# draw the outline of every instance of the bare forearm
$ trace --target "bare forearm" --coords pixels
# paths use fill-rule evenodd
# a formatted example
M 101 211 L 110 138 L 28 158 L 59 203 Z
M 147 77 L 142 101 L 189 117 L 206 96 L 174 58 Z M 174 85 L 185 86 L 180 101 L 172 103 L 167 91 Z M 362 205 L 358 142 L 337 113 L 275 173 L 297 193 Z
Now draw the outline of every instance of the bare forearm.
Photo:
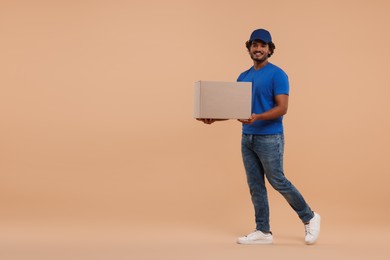
M 254 116 L 256 120 L 272 120 L 280 117 L 286 114 L 287 112 L 287 108 L 279 106 L 277 106 L 263 113 L 259 114 L 255 114 Z
M 288 95 L 285 95 L 281 94 L 283 95 L 279 95 L 275 96 L 276 106 L 269 110 L 265 112 L 258 114 L 252 114 L 250 118 L 246 120 L 238 120 L 241 122 L 245 124 L 250 124 L 256 121 L 261 120 L 272 120 L 280 117 L 286 114 L 287 113 L 288 103 Z

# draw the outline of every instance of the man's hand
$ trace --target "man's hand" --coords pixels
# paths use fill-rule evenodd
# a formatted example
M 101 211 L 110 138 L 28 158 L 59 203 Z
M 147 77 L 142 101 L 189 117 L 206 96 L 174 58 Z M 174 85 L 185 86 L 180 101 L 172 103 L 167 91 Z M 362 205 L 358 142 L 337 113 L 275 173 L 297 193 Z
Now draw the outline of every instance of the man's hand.
M 200 118 L 202 119 L 198 118 L 196 119 L 199 121 L 201 121 L 206 124 L 211 124 L 215 122 L 216 121 L 218 120 L 214 119 L 206 119 Z
M 197 118 L 198 121 L 201 121 L 206 124 L 211 124 L 217 121 L 225 121 L 229 119 L 211 119 Z
M 238 119 L 238 121 L 244 124 L 251 124 L 256 121 L 257 121 L 256 114 L 253 113 L 249 119 Z

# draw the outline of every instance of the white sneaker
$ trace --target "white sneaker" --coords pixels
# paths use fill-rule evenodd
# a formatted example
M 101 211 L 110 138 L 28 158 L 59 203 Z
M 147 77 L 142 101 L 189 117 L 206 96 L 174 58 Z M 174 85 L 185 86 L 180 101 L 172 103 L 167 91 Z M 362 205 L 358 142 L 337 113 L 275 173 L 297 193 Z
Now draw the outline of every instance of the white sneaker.
M 310 220 L 308 224 L 305 225 L 305 231 L 306 235 L 305 236 L 305 240 L 306 244 L 311 245 L 309 244 L 314 244 L 317 240 L 319 236 L 320 230 L 320 223 L 321 219 L 320 215 L 314 212 L 314 217 Z
M 246 236 L 238 238 L 237 243 L 242 244 L 272 244 L 273 240 L 273 237 L 271 233 L 266 234 L 260 231 L 254 231 Z

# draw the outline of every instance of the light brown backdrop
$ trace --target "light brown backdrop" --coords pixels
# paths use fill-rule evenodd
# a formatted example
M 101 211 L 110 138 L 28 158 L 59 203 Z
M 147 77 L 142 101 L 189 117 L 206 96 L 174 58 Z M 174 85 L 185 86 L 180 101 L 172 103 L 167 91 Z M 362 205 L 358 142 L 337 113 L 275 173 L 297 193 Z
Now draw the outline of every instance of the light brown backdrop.
M 388 100 L 390 93 L 388 71 L 390 36 L 389 3 L 381 0 L 369 1 L 185 1 L 4 1 L 0 3 L 0 179 L 0 210 L 3 223 L 30 223 L 50 221 L 74 222 L 83 221 L 121 221 L 128 224 L 160 226 L 174 223 L 225 230 L 235 235 L 253 228 L 252 209 L 240 155 L 240 123 L 232 121 L 206 126 L 192 119 L 192 85 L 197 80 L 235 81 L 239 73 L 252 66 L 244 45 L 252 30 L 262 27 L 271 31 L 277 48 L 271 62 L 285 69 L 289 76 L 291 88 L 289 113 L 285 118 L 286 142 L 285 173 L 304 195 L 312 208 L 319 211 L 329 224 L 341 224 L 352 218 L 354 223 L 375 223 L 389 226 L 390 212 L 387 205 L 389 199 L 390 107 Z M 300 225 L 298 218 L 279 195 L 270 189 L 272 226 Z

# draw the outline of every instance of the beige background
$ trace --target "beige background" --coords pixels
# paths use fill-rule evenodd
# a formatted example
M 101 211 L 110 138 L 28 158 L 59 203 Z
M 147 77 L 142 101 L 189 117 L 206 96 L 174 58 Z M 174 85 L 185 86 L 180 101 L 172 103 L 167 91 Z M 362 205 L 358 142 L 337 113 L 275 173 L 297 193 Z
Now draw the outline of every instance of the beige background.
M 346 259 L 384 259 L 389 252 L 390 224 L 389 196 L 390 112 L 388 67 L 390 38 L 390 3 L 383 0 L 361 1 L 281 1 L 174 1 L 119 1 L 22 1 L 0 0 L 0 253 L 3 259 L 191 259 L 241 259 L 245 257 L 271 256 L 276 259 L 286 256 Z M 252 65 L 244 44 L 253 30 L 261 27 L 270 29 L 276 44 L 276 51 L 270 61 L 285 69 L 290 78 L 291 90 L 289 112 L 285 119 L 286 151 L 285 164 L 286 174 L 304 195 L 309 204 L 323 216 L 322 234 L 318 244 L 308 248 L 302 242 L 303 228 L 295 214 L 278 194 L 270 188 L 271 222 L 276 244 L 268 247 L 241 247 L 235 244 L 236 237 L 254 229 L 253 213 L 240 155 L 240 124 L 234 120 L 207 126 L 192 119 L 192 84 L 198 80 L 234 81 L 240 73 Z

